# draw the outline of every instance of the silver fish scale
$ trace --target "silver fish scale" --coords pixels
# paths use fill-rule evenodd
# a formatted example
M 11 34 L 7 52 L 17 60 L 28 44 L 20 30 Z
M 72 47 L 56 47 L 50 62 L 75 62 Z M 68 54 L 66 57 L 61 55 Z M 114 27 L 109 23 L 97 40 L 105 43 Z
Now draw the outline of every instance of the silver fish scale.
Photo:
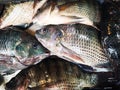
M 108 58 L 106 56 L 100 43 L 98 39 L 97 32 L 96 30 L 95 32 L 95 29 L 89 26 L 84 25 L 80 24 L 76 24 L 74 25 L 68 25 L 67 29 L 65 31 L 63 28 L 64 33 L 65 32 L 63 37 L 61 41 L 62 44 L 66 47 L 77 53 L 85 62 L 83 63 L 91 66 L 97 66 L 95 65 L 103 64 L 108 62 Z
M 99 22 L 100 20 L 100 12 L 98 3 L 94 0 L 82 0 L 75 2 L 71 2 L 71 6 L 66 9 L 67 10 L 61 11 L 60 10 L 60 14 L 63 15 L 73 16 L 82 17 L 86 17 L 90 19 L 91 21 L 95 22 Z

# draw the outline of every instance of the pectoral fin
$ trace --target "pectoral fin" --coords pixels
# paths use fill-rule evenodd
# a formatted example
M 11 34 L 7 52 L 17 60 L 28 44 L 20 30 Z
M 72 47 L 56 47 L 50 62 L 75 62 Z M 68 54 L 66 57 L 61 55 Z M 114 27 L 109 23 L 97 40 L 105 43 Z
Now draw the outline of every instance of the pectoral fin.
M 61 52 L 63 56 L 64 57 L 69 59 L 73 62 L 78 63 L 85 63 L 83 59 L 75 52 L 70 49 L 69 49 L 63 45 L 61 44 L 63 48 L 61 51 Z

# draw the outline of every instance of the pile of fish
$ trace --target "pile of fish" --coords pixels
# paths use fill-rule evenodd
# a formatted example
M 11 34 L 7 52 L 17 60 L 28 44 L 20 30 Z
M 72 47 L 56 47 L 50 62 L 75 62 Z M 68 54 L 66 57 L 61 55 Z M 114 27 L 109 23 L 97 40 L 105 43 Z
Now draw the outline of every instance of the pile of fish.
M 101 90 L 105 89 L 105 86 L 109 90 L 114 89 L 119 90 L 120 80 L 120 68 L 119 70 L 120 62 L 120 46 L 119 48 L 120 40 L 120 7 L 119 0 L 105 0 L 100 4 L 101 0 L 8 0 L 0 1 L 0 46 L 0 71 L 1 77 L 10 74 L 12 74 L 18 70 L 23 70 L 10 80 L 5 86 L 7 90 L 94 90 L 98 89 Z M 104 85 L 101 86 L 102 83 L 109 83 Z M 102 77 L 104 79 L 101 82 Z M 4 81 L 2 78 L 0 81 Z M 107 6 L 111 5 L 111 7 Z

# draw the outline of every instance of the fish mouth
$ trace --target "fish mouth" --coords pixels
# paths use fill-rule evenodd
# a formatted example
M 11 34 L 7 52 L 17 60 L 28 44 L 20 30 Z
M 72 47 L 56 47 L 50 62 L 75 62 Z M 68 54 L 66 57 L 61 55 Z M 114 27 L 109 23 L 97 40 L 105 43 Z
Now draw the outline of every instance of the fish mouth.
M 39 37 L 39 36 L 35 34 L 35 35 L 37 39 L 43 46 L 46 45 L 44 40 Z M 42 37 L 42 36 L 41 35 L 41 37 Z

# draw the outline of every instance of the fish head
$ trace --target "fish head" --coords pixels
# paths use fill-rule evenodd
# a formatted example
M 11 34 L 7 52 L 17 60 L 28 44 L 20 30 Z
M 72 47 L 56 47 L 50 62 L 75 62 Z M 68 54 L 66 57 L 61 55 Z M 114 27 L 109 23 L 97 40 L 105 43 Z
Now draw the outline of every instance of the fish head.
M 23 34 L 22 34 L 21 38 L 21 42 L 18 44 L 17 44 L 15 49 L 16 53 L 15 52 L 16 57 L 20 60 L 20 62 L 26 65 L 29 65 L 34 64 L 38 62 L 44 58 L 50 55 L 48 54 L 50 53 L 49 50 L 44 47 L 43 46 L 35 37 L 28 34 L 29 33 L 25 33 Z
M 58 49 L 61 38 L 62 40 L 63 34 L 63 33 L 61 29 L 57 27 L 60 27 L 56 25 L 49 25 L 47 26 L 46 26 L 36 31 L 35 35 L 39 42 L 41 42 L 43 46 L 50 50 L 50 51 L 54 51 Z M 55 50 L 52 50 L 53 49 Z

